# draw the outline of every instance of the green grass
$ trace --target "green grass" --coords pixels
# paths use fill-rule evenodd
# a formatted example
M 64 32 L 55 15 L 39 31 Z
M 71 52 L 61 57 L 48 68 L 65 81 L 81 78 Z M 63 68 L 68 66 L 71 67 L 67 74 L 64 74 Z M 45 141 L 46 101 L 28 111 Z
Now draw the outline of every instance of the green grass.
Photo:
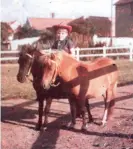
M 16 64 L 3 64 L 1 68 L 2 75 L 1 76 L 1 83 L 2 81 L 1 90 L 2 93 L 1 94 L 3 99 L 12 98 L 17 98 L 15 97 L 20 98 L 31 99 L 36 98 L 36 95 L 34 90 L 32 86 L 32 83 L 28 81 L 29 82 L 23 83 L 19 83 L 17 80 L 16 76 L 18 72 L 18 65 Z
M 20 98 L 31 99 L 35 99 L 36 97 L 36 95 L 31 82 L 21 83 L 20 83 L 16 80 L 16 76 L 18 71 L 18 65 L 16 64 L 3 64 L 1 67 L 2 74 L 1 77 L 1 83 L 2 81 L 1 89 L 2 93 L 1 95 L 2 99 L 13 98 Z M 133 82 L 133 62 L 130 62 L 126 60 L 118 60 L 117 62 L 116 60 L 119 70 L 119 83 L 123 83 L 124 84 L 128 83 Z
M 117 60 L 116 63 L 117 61 L 117 65 L 119 69 L 119 83 L 124 83 L 122 84 L 126 83 L 125 84 L 129 82 L 129 83 L 133 82 L 133 62 L 130 62 L 126 60 Z

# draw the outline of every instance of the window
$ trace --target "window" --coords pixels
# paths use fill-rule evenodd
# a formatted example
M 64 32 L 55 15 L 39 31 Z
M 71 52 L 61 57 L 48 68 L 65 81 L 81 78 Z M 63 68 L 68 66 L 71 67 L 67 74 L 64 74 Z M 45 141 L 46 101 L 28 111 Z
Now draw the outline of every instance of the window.
M 131 14 L 132 16 L 133 14 L 133 1 L 131 4 L 130 2 Z

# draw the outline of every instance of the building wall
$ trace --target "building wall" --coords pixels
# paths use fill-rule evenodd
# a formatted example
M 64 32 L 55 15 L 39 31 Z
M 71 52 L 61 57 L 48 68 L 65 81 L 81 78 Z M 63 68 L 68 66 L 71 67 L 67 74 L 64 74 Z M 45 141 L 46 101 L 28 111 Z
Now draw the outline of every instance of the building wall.
M 133 2 L 131 3 L 125 4 L 121 5 L 117 5 L 116 8 L 116 36 L 119 37 L 133 37 L 133 9 L 132 10 L 131 7 L 131 4 L 133 5 L 133 3 Z M 133 7 L 132 5 L 132 8 L 133 8 Z

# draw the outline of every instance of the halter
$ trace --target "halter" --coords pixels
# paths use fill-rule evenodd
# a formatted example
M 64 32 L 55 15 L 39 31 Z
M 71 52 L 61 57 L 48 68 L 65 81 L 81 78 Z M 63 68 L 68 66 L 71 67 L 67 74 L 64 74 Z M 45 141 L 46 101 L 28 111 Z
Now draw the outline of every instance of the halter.
M 31 72 L 32 64 L 34 63 L 32 63 L 29 68 L 28 72 L 26 76 L 29 80 L 29 81 L 33 82 L 33 80 L 29 78 L 29 76 Z M 34 54 L 33 56 L 27 53 L 26 56 L 27 56 L 32 59 L 34 59 Z

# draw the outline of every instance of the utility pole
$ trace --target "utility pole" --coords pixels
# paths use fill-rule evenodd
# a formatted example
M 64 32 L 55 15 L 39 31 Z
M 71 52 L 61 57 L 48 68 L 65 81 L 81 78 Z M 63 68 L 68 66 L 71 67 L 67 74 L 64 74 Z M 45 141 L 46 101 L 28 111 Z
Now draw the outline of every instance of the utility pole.
M 110 43 L 112 47 L 113 37 L 113 0 L 111 0 L 111 41 L 110 42 L 112 43 Z

